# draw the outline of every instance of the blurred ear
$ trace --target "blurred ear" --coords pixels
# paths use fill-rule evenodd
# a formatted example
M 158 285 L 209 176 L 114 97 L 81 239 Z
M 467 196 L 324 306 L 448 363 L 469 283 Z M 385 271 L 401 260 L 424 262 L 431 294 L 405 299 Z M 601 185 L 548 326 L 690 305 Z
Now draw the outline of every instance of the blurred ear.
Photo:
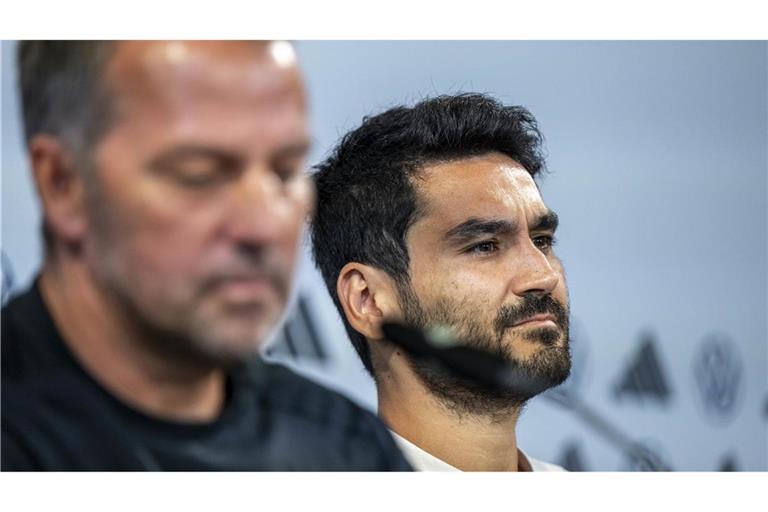
M 337 282 L 337 293 L 347 320 L 354 329 L 370 340 L 383 340 L 381 325 L 385 319 L 400 317 L 401 313 L 394 283 L 390 277 L 383 271 L 363 264 L 353 262 L 345 265 L 340 272 Z
M 34 181 L 41 201 L 46 225 L 55 239 L 67 244 L 79 242 L 84 235 L 87 228 L 85 209 L 84 178 L 75 166 L 72 154 L 57 138 L 47 135 L 36 135 L 30 141 L 28 146 Z

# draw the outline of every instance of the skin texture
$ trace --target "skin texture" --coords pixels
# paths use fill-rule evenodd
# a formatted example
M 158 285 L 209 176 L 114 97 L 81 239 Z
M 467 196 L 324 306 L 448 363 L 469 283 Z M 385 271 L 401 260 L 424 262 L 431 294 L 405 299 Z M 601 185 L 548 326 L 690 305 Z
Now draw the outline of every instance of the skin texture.
M 415 181 L 423 213 L 409 229 L 406 240 L 410 259 L 410 291 L 405 297 L 382 271 L 354 263 L 343 268 L 338 286 L 349 321 L 369 339 L 376 375 L 380 415 L 397 434 L 461 470 L 518 470 L 515 427 L 525 396 L 488 396 L 445 379 L 436 381 L 445 388 L 440 391 L 408 357 L 383 339 L 379 325 L 387 318 L 413 320 L 416 315 L 425 323 L 439 322 L 451 326 L 463 340 L 506 357 L 511 362 L 551 374 L 553 386 L 567 377 L 570 367 L 567 320 L 568 296 L 563 268 L 551 245 L 554 226 L 538 222 L 549 211 L 529 173 L 509 157 L 495 153 L 426 167 Z M 532 314 L 523 312 L 506 317 L 509 323 L 499 325 L 500 310 L 520 308 L 526 297 L 548 298 L 561 307 L 562 315 L 521 323 Z M 488 233 L 454 237 L 448 234 L 471 231 L 455 229 L 472 219 L 498 221 L 507 228 Z
M 55 235 L 55 251 L 44 267 L 41 282 L 43 294 L 69 346 L 84 365 L 108 390 L 140 409 L 171 419 L 202 420 L 214 418 L 222 405 L 224 368 L 253 354 L 278 322 L 287 301 L 303 222 L 312 204 L 311 184 L 302 171 L 308 146 L 306 109 L 301 79 L 287 43 L 201 42 L 120 42 L 106 69 L 105 81 L 114 99 L 114 121 L 93 149 L 91 170 L 74 169 L 65 149 L 45 135 L 32 139 L 30 149 L 46 218 Z
M 548 211 L 532 178 L 521 166 L 505 156 L 491 155 L 432 167 L 424 171 L 418 186 L 420 196 L 426 205 L 426 214 L 411 227 L 407 235 L 412 290 L 422 303 L 427 305 L 446 300 L 460 304 L 465 316 L 470 317 L 488 334 L 494 331 L 495 314 L 503 305 L 518 303 L 521 296 L 531 293 L 551 296 L 561 304 L 568 304 L 567 289 L 563 269 L 548 240 L 554 233 L 549 229 L 529 231 L 531 225 Z M 536 337 L 526 336 L 527 332 L 536 328 L 556 328 L 546 322 L 530 323 L 506 331 L 501 343 L 510 357 L 522 361 L 530 360 L 544 348 Z M 516 233 L 487 234 L 464 239 L 446 238 L 447 232 L 469 219 L 482 219 L 506 221 L 519 227 Z M 555 346 L 563 347 L 568 340 L 561 335 Z

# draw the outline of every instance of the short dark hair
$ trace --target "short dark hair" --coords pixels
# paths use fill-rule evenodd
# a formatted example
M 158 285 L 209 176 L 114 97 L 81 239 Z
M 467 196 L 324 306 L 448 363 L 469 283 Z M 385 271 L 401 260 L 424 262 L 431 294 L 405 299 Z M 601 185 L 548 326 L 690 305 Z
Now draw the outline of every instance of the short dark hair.
M 23 41 L 18 44 L 17 59 L 18 77 L 25 134 L 27 142 L 36 134 L 45 133 L 58 137 L 73 151 L 78 159 L 85 157 L 92 145 L 103 132 L 110 118 L 110 104 L 106 86 L 103 79 L 104 70 L 114 47 L 114 43 L 107 41 Z
M 384 270 L 396 282 L 399 292 L 410 286 L 406 237 L 409 227 L 419 216 L 419 200 L 412 180 L 427 165 L 498 152 L 508 156 L 520 164 L 535 178 L 544 168 L 543 138 L 531 113 L 522 106 L 506 106 L 487 95 L 477 93 L 440 96 L 424 100 L 411 107 L 399 106 L 372 117 L 365 117 L 360 127 L 345 135 L 327 159 L 315 167 L 314 178 L 317 190 L 317 205 L 311 227 L 314 258 L 334 302 L 341 315 L 351 341 L 367 370 L 375 377 L 369 347 L 365 337 L 352 328 L 345 316 L 336 292 L 336 283 L 342 267 L 349 262 L 358 262 Z

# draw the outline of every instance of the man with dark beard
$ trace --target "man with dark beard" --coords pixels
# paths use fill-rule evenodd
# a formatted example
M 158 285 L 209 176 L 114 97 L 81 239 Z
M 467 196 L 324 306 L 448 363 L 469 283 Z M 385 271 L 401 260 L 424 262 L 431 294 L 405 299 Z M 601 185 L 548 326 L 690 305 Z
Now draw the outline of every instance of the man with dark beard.
M 515 428 L 524 404 L 543 386 L 495 391 L 409 356 L 385 338 L 381 326 L 386 321 L 401 321 L 423 329 L 438 325 L 447 327 L 465 343 L 501 356 L 531 381 L 555 387 L 566 379 L 571 368 L 568 340 L 568 296 L 563 268 L 553 249 L 558 216 L 544 204 L 534 179 L 542 171 L 541 136 L 532 115 L 523 107 L 505 106 L 485 95 L 469 94 L 428 99 L 410 108 L 398 107 L 365 119 L 361 126 L 347 135 L 315 174 L 319 201 L 312 229 L 315 258 L 354 346 L 377 385 L 379 413 L 392 430 L 402 450 L 417 470 L 553 470 L 561 468 L 529 458 L 517 448 Z

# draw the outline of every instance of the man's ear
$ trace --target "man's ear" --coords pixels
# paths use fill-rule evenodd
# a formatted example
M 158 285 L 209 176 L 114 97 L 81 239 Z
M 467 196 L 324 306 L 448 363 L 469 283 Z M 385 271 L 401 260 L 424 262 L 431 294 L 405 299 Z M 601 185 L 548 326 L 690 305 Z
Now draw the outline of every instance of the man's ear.
M 87 228 L 87 220 L 85 204 L 85 190 L 84 177 L 75 165 L 72 153 L 57 138 L 47 135 L 35 135 L 29 142 L 28 147 L 33 177 L 42 206 L 45 224 L 55 238 L 67 244 L 72 244 L 80 241 L 84 235 Z
M 393 281 L 384 271 L 367 265 L 353 262 L 347 264 L 342 268 L 337 281 L 337 294 L 347 320 L 354 329 L 370 340 L 384 339 L 381 327 L 384 320 L 401 316 L 399 303 Z

